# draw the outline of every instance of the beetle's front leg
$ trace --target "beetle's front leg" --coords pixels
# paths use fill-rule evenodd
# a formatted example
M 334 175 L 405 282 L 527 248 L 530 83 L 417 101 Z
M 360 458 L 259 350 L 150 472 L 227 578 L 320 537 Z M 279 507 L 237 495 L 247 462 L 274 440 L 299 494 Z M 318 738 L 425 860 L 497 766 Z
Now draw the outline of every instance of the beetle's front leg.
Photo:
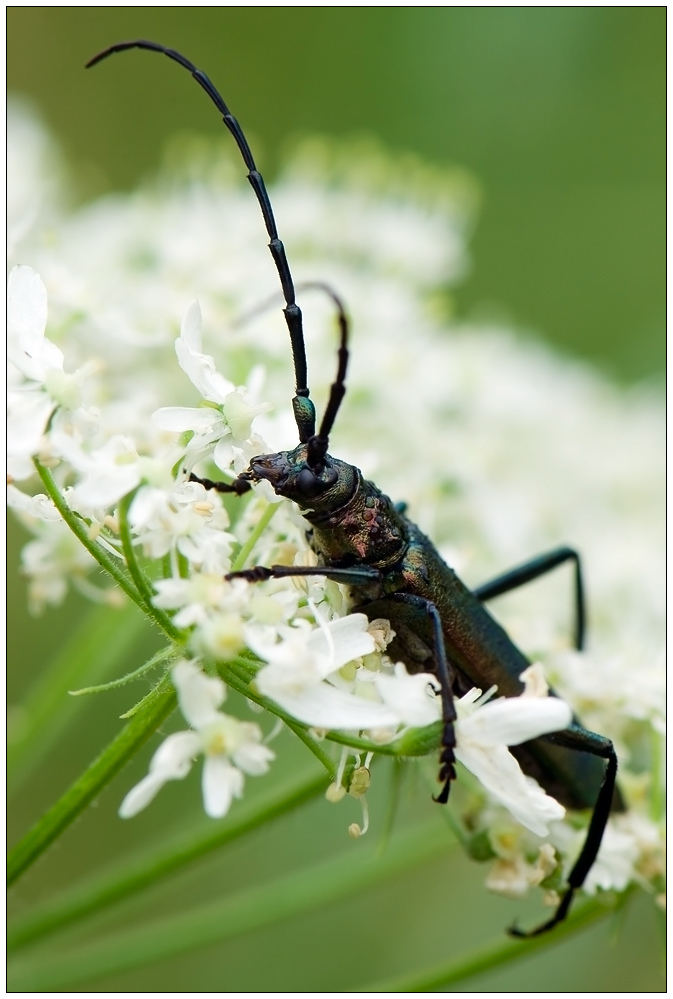
M 411 594 L 400 592 L 389 595 L 386 599 L 406 604 L 415 608 L 430 618 L 433 631 L 433 648 L 442 704 L 442 713 L 443 727 L 440 760 L 439 782 L 443 782 L 443 787 L 438 796 L 433 799 L 438 803 L 444 804 L 448 801 L 451 782 L 456 778 L 455 763 L 455 733 L 453 723 L 457 718 L 452 689 L 452 672 L 446 653 L 440 614 L 435 604 L 426 598 Z
M 251 483 L 244 475 L 240 475 L 230 483 L 222 482 L 199 477 L 192 473 L 189 476 L 189 481 L 203 485 L 206 490 L 214 490 L 223 493 L 241 495 L 247 492 L 251 489 Z

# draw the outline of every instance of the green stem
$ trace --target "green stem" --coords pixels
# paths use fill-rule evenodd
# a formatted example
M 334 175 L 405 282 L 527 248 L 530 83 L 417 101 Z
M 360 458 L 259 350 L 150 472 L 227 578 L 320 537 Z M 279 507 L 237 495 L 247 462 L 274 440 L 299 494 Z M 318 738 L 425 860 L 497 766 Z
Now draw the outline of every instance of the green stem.
M 110 935 L 104 940 L 79 947 L 68 952 L 41 956 L 39 963 L 30 955 L 15 962 L 10 987 L 12 991 L 25 992 L 62 989 L 194 950 L 288 918 L 388 879 L 415 865 L 433 859 L 447 851 L 446 830 L 432 823 L 398 838 L 383 856 L 376 857 L 376 845 L 355 852 L 349 849 L 339 857 L 287 875 L 272 883 L 254 887 L 224 899 Z
M 359 988 L 358 992 L 426 992 L 445 989 L 476 975 L 527 956 L 536 951 L 553 946 L 592 923 L 608 916 L 613 910 L 596 900 L 590 900 L 576 907 L 567 918 L 551 932 L 524 940 L 501 938 L 433 968 L 383 981 L 367 988 Z
M 138 590 L 148 604 L 151 604 L 154 594 L 154 590 L 150 581 L 142 570 L 137 560 L 128 523 L 128 513 L 130 506 L 139 489 L 135 489 L 120 501 L 118 511 L 120 534 L 127 567 L 135 583 Z
M 59 654 L 51 662 L 29 690 L 18 709 L 16 729 L 9 734 L 7 759 L 8 771 L 8 791 L 13 791 L 18 788 L 46 754 L 81 705 L 68 697 L 69 689 L 83 681 L 93 682 L 111 672 L 128 655 L 145 624 L 145 619 L 135 606 L 127 604 L 124 608 L 97 607 L 93 608 Z
M 244 568 L 246 562 L 255 545 L 269 524 L 280 504 L 270 502 L 246 541 L 242 546 L 232 565 L 231 571 L 234 572 Z
M 83 520 L 69 509 L 50 471 L 35 458 L 34 463 L 47 492 L 67 525 L 90 554 L 113 578 L 124 592 L 159 626 L 172 641 L 183 643 L 186 636 L 172 624 L 169 618 L 147 601 L 142 593 L 138 591 L 126 574 L 117 564 L 111 555 L 99 544 L 90 538 L 87 526 Z
M 175 707 L 176 695 L 167 677 L 156 689 L 154 697 L 133 718 L 64 794 L 11 851 L 8 858 L 8 884 L 12 884 L 52 843 L 100 792 L 103 788 L 144 743 Z
M 327 785 L 326 775 L 313 773 L 295 780 L 240 805 L 224 825 L 186 836 L 129 860 L 44 904 L 14 922 L 9 931 L 9 948 L 16 948 L 43 937 L 137 892 L 262 825 L 298 807 L 324 790 Z

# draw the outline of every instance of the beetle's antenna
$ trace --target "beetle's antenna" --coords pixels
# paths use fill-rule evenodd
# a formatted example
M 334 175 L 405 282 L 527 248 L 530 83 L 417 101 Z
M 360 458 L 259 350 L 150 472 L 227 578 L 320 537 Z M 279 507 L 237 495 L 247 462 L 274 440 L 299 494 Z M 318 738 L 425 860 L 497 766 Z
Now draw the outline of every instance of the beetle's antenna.
M 295 302 L 295 290 L 283 243 L 279 239 L 273 212 L 263 179 L 256 166 L 247 141 L 237 120 L 230 112 L 222 97 L 206 75 L 177 51 L 147 40 L 135 40 L 115 44 L 99 53 L 87 62 L 86 68 L 90 68 L 112 54 L 135 48 L 162 53 L 189 71 L 198 84 L 203 88 L 222 115 L 224 124 L 233 136 L 248 170 L 248 178 L 260 206 L 269 238 L 269 247 L 277 269 L 286 305 L 283 310 L 290 336 L 296 383 L 296 394 L 293 400 L 293 408 L 299 432 L 300 442 L 306 442 L 315 436 L 315 409 L 309 398 L 309 390 L 307 384 L 307 367 L 301 311 Z
M 329 436 L 346 390 L 345 381 L 349 357 L 348 346 L 349 325 L 343 304 L 338 296 L 329 285 L 319 282 L 312 282 L 310 287 L 319 288 L 331 297 L 336 306 L 337 310 L 340 333 L 340 341 L 337 355 L 338 361 L 336 378 L 331 386 L 327 405 L 321 423 L 319 433 L 310 437 L 308 441 L 307 463 L 310 467 L 319 466 L 328 451 Z
M 309 452 L 307 458 L 308 466 L 314 466 L 320 463 L 327 452 L 329 436 L 346 390 L 345 381 L 349 356 L 348 348 L 349 330 L 348 318 L 342 300 L 328 283 L 316 281 L 299 282 L 295 287 L 297 292 L 316 290 L 324 292 L 332 301 L 336 307 L 340 334 L 340 342 L 338 350 L 338 363 L 336 379 L 331 386 L 327 406 L 321 424 L 319 433 L 309 438 Z M 235 321 L 234 326 L 238 327 L 274 305 L 278 296 L 274 295 L 258 305 Z

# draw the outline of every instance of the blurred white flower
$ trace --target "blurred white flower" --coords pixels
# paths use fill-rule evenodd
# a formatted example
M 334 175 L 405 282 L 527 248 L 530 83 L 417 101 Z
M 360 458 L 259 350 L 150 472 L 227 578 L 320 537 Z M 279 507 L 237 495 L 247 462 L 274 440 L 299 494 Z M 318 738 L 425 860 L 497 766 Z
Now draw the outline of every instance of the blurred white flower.
M 92 370 L 92 365 L 86 365 L 72 375 L 63 371 L 64 357 L 60 349 L 45 336 L 47 321 L 47 291 L 39 275 L 30 266 L 17 266 L 11 270 L 8 281 L 7 326 L 9 391 L 7 436 L 10 473 L 17 479 L 27 478 L 34 471 L 29 459 L 38 453 L 49 418 L 58 406 L 71 411 L 81 409 L 80 385 Z M 86 411 L 82 409 L 81 418 L 86 420 Z
M 130 818 L 146 807 L 167 781 L 183 779 L 190 771 L 195 757 L 201 754 L 205 756 L 202 779 L 204 809 L 211 818 L 220 818 L 226 815 L 233 799 L 242 797 L 245 775 L 257 776 L 266 773 L 276 754 L 263 744 L 261 729 L 254 723 L 242 722 L 217 710 L 226 698 L 226 687 L 219 678 L 206 676 L 193 662 L 183 660 L 174 667 L 172 675 L 182 713 L 193 730 L 175 733 L 166 738 L 152 758 L 148 775 L 127 794 L 119 808 L 121 818 Z

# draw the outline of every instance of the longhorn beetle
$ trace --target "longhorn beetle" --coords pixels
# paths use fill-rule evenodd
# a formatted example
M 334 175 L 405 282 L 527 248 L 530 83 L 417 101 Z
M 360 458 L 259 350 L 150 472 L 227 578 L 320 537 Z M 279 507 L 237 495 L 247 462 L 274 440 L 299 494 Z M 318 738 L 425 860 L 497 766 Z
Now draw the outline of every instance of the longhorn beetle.
M 344 395 L 348 355 L 348 320 L 338 296 L 326 288 L 336 305 L 340 329 L 337 373 L 318 432 L 314 405 L 309 397 L 302 319 L 286 254 L 278 234 L 269 196 L 240 126 L 207 76 L 177 51 L 143 39 L 115 44 L 89 60 L 88 68 L 116 52 L 137 48 L 162 53 L 189 71 L 212 100 L 234 138 L 248 170 L 248 178 L 261 209 L 285 302 L 284 314 L 290 337 L 296 383 L 293 407 L 300 442 L 293 450 L 254 457 L 248 469 L 229 484 L 190 476 L 210 490 L 241 495 L 249 490 L 252 482 L 269 481 L 276 493 L 295 502 L 308 524 L 307 538 L 320 563 L 316 567 L 259 566 L 229 574 L 253 582 L 282 577 L 319 575 L 349 586 L 354 607 L 370 619 L 388 618 L 396 634 L 390 652 L 405 662 L 410 672 L 433 672 L 439 682 L 443 718 L 439 777 L 442 787 L 435 801 L 446 804 L 455 771 L 454 699 L 473 687 L 497 686 L 499 694 L 512 697 L 524 691 L 520 676 L 529 662 L 483 606 L 488 600 L 530 582 L 568 561 L 574 566 L 575 647 L 582 649 L 585 629 L 585 606 L 580 557 L 572 548 L 561 547 L 532 560 L 470 591 L 443 560 L 430 540 L 405 515 L 405 504 L 395 505 L 356 468 L 328 454 L 329 436 Z M 508 932 L 517 937 L 535 936 L 551 929 L 567 916 L 575 891 L 581 887 L 597 856 L 610 812 L 624 807 L 616 785 L 617 759 L 611 740 L 587 730 L 575 719 L 568 728 L 511 748 L 523 769 L 568 808 L 594 807 L 586 838 L 554 916 L 528 933 L 513 926 Z

